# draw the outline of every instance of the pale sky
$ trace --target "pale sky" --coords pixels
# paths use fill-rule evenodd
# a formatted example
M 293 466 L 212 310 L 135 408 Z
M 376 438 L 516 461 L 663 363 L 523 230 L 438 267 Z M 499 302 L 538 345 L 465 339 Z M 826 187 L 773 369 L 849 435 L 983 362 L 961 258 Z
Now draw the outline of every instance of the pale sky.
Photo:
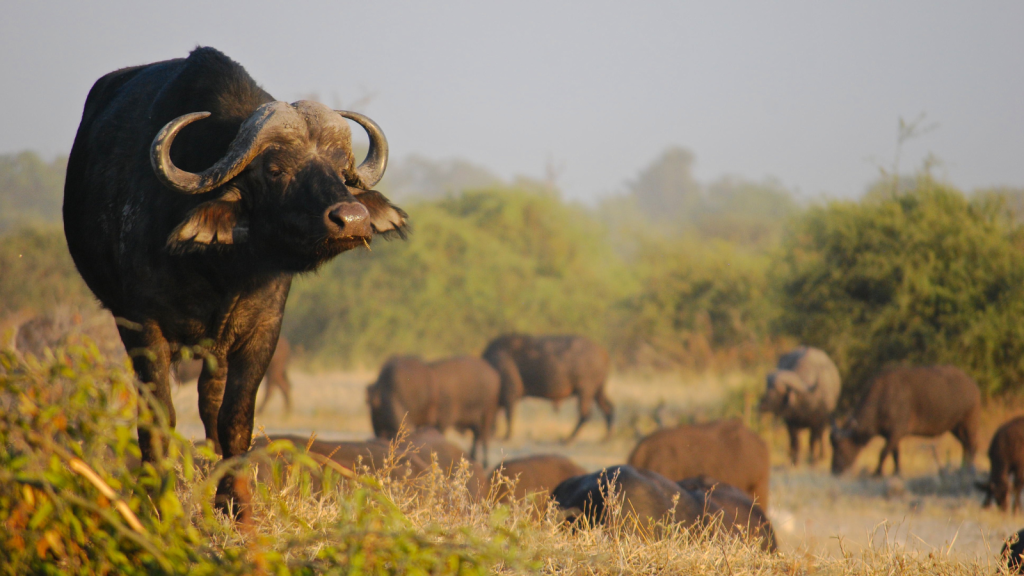
M 214 46 L 239 62 L 276 98 L 291 101 L 316 92 L 327 105 L 369 99 L 360 109 L 376 120 L 388 135 L 394 160 L 415 153 L 434 159 L 465 158 L 508 178 L 518 173 L 543 178 L 546 164 L 560 167 L 558 183 L 569 198 L 589 200 L 618 191 L 667 146 L 682 145 L 695 152 L 697 178 L 707 181 L 728 173 L 756 180 L 771 176 L 806 196 L 856 196 L 893 158 L 898 117 L 911 119 L 923 113 L 940 127 L 904 146 L 903 169 L 913 169 L 929 152 L 944 162 L 938 173 L 964 189 L 995 185 L 1024 186 L 1024 2 L 871 1 L 839 2 L 466 2 L 129 2 L 94 0 L 87 2 L 22 2 L 5 4 L 0 25 L 0 154 L 29 148 L 50 155 L 69 151 L 87 93 L 95 79 L 120 67 L 185 56 L 196 45 Z

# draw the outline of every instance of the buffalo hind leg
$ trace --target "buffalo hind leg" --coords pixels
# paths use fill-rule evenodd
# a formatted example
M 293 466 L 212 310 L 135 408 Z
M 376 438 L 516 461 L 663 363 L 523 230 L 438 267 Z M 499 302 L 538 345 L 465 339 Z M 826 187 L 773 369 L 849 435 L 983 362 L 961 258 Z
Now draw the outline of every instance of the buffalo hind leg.
M 127 322 L 120 323 L 118 329 L 126 350 L 131 358 L 141 397 L 145 391 L 151 400 L 148 406 L 156 412 L 162 412 L 166 417 L 166 423 L 172 430 L 176 425 L 176 415 L 171 394 L 170 379 L 171 357 L 170 346 L 155 321 L 150 320 L 139 326 L 128 326 Z M 143 462 L 155 462 L 158 458 L 163 456 L 165 439 L 160 438 L 158 433 L 154 434 L 154 428 L 139 422 L 138 431 L 140 449 Z M 159 424 L 157 419 L 153 424 Z
M 603 388 L 603 387 L 597 391 L 596 400 L 599 408 L 605 416 L 606 430 L 605 441 L 610 440 L 613 434 L 614 406 L 607 397 Z
M 219 439 L 218 418 L 223 400 L 228 369 L 225 357 L 215 358 L 215 367 L 212 371 L 208 361 L 204 361 L 204 366 L 198 381 L 199 408 L 200 418 L 203 423 L 207 440 L 211 442 L 217 454 L 223 454 L 223 450 Z
M 574 441 L 580 430 L 589 418 L 594 399 L 591 395 L 585 393 L 581 393 L 578 395 L 579 415 L 577 425 L 569 436 L 565 439 L 564 443 L 568 444 Z

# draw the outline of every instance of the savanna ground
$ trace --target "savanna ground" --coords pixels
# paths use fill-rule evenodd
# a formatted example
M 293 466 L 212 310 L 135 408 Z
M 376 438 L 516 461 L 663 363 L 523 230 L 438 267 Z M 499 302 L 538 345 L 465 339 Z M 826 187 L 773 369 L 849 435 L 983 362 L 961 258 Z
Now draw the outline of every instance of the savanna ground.
M 772 447 L 771 518 L 776 527 L 782 552 L 789 557 L 834 558 L 881 550 L 939 560 L 994 572 L 1003 539 L 1024 525 L 1024 519 L 981 507 L 981 495 L 972 486 L 974 478 L 959 471 L 961 448 L 949 434 L 938 439 L 907 439 L 902 446 L 903 473 L 901 479 L 870 477 L 883 442 L 877 438 L 862 452 L 853 472 L 837 479 L 828 472 L 828 458 L 813 468 L 804 462 L 795 468 L 788 464 L 786 430 L 755 410 L 763 379 L 760 373 L 732 373 L 720 375 L 615 375 L 609 383 L 609 393 L 617 407 L 617 432 L 610 442 L 602 442 L 603 426 L 597 410 L 575 443 L 567 447 L 561 441 L 573 427 L 577 413 L 575 400 L 566 401 L 556 409 L 550 402 L 527 398 L 520 404 L 511 441 L 503 441 L 504 417 L 499 418 L 498 439 L 492 441 L 489 453 L 491 466 L 503 459 L 535 453 L 559 453 L 568 455 L 589 471 L 624 462 L 637 439 L 662 424 L 705 421 L 721 417 L 739 417 L 759 431 Z M 273 399 L 255 424 L 269 433 L 317 434 L 322 439 L 364 439 L 372 434 L 365 399 L 364 387 L 376 377 L 371 372 L 334 372 L 312 373 L 292 368 L 293 412 L 286 415 L 280 397 Z M 194 385 L 184 385 L 175 392 L 180 432 L 197 440 L 203 438 Z M 1023 411 L 1002 401 L 987 406 L 982 431 L 983 444 L 976 460 L 980 479 L 988 468 L 986 445 L 998 424 Z M 448 431 L 449 440 L 468 448 L 470 437 Z

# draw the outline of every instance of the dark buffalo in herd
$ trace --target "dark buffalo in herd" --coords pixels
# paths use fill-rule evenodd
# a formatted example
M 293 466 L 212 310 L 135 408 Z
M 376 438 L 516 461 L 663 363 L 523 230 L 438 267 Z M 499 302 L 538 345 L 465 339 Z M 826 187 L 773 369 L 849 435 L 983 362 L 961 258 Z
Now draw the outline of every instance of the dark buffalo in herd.
M 981 402 L 979 387 L 965 372 L 953 366 L 930 366 L 926 367 L 901 367 L 884 371 L 873 379 L 849 420 L 842 426 L 833 427 L 831 438 L 833 449 L 832 472 L 838 474 L 851 467 L 861 449 L 875 436 L 882 435 L 886 441 L 874 474 L 881 475 L 885 460 L 892 454 L 896 475 L 900 472 L 899 443 L 904 437 L 912 435 L 934 437 L 951 431 L 963 447 L 963 467 L 972 467 L 978 443 Z
M 828 428 L 831 416 L 836 407 L 840 394 L 841 382 L 838 369 L 825 352 L 816 348 L 801 347 L 780 357 L 776 370 L 768 374 L 766 391 L 760 404 L 760 410 L 777 415 L 786 423 L 790 441 L 790 457 L 793 464 L 797 464 L 799 451 L 799 429 L 809 429 L 809 460 L 812 464 L 824 456 L 823 433 Z
M 500 373 L 501 386 L 500 404 L 506 415 L 506 439 L 510 437 L 515 403 L 524 396 L 544 398 L 558 402 L 575 395 L 578 399 L 579 420 L 568 439 L 573 440 L 588 419 L 595 401 L 605 417 L 607 436 L 611 436 L 614 411 L 614 407 L 604 391 L 609 371 L 609 355 L 604 348 L 585 337 L 568 335 L 538 337 L 522 334 L 508 334 L 499 337 L 489 343 L 482 356 Z
M 206 352 L 217 359 L 199 378 L 199 410 L 208 438 L 225 458 L 244 454 L 250 447 L 257 389 L 275 349 L 293 274 L 314 270 L 341 252 L 366 245 L 376 233 L 403 233 L 405 214 L 372 188 L 383 177 L 389 149 L 381 129 L 367 117 L 309 101 L 277 102 L 238 64 L 213 48 L 196 48 L 188 57 L 116 70 L 99 79 L 89 93 L 68 162 L 63 205 L 65 236 L 77 269 L 98 300 L 118 318 L 120 335 L 142 387 L 175 425 L 170 371 L 182 347 L 208 344 Z M 357 166 L 347 118 L 359 123 L 370 136 L 367 158 Z M 218 486 L 217 501 L 223 509 L 237 496 L 245 504 L 244 486 L 228 476 Z M 138 429 L 143 458 L 151 461 L 161 452 L 161 442 L 145 426 Z M 242 504 L 236 508 L 246 518 L 248 507 Z
M 493 429 L 499 394 L 499 377 L 489 364 L 479 358 L 464 356 L 427 363 L 417 356 L 393 357 L 384 365 L 376 382 L 366 389 L 374 434 L 381 438 L 394 438 L 403 423 L 411 429 L 430 425 L 440 431 L 453 427 L 461 431 L 468 430 L 473 433 L 472 457 L 476 459 L 478 445 L 482 447 L 484 464 L 486 466 L 488 439 Z
M 656 472 L 674 481 L 701 475 L 706 475 L 741 489 L 754 498 L 763 507 L 768 507 L 770 464 L 768 445 L 755 433 L 738 420 L 725 420 L 706 424 L 686 425 L 656 431 L 639 441 L 627 460 L 631 466 Z

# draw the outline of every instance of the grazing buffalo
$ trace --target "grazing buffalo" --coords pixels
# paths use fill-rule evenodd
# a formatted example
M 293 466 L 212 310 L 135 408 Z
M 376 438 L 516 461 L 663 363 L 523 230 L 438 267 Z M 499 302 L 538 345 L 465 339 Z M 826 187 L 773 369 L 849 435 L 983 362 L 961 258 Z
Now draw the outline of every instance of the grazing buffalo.
M 372 472 L 385 472 L 393 479 L 398 480 L 422 475 L 429 469 L 429 465 L 417 454 L 403 454 L 398 450 L 398 456 L 393 462 L 389 461 L 390 447 L 388 442 L 378 439 L 373 439 L 366 441 L 328 441 L 317 439 L 310 442 L 309 437 L 290 435 L 271 435 L 269 436 L 258 436 L 254 439 L 253 448 L 263 448 L 273 441 L 288 441 L 298 449 L 304 450 L 308 448 L 309 453 L 330 459 L 344 467 L 354 471 L 363 465 Z
M 786 424 L 790 441 L 790 456 L 793 464 L 797 465 L 799 450 L 798 431 L 805 428 L 810 430 L 809 447 L 809 461 L 813 464 L 824 455 L 822 439 L 840 395 L 841 383 L 838 369 L 826 353 L 816 348 L 801 347 L 780 357 L 776 370 L 768 374 L 766 391 L 760 403 L 760 410 L 778 415 Z
M 751 496 L 765 509 L 768 505 L 770 464 L 769 451 L 765 442 L 755 433 L 738 420 L 734 419 L 703 424 L 685 425 L 656 431 L 638 442 L 627 461 L 632 466 L 653 471 L 676 481 L 696 476 L 706 475 L 739 488 Z
M 383 177 L 389 149 L 381 129 L 367 117 L 304 100 L 290 104 L 273 99 L 239 65 L 214 48 L 197 48 L 186 58 L 121 69 L 99 78 L 89 93 L 68 162 L 63 210 L 67 246 L 85 283 L 118 320 L 120 336 L 130 355 L 141 386 L 175 425 L 170 389 L 170 368 L 183 346 L 199 346 L 217 362 L 199 378 L 199 411 L 208 438 L 225 459 L 245 453 L 250 447 L 257 389 L 275 349 L 293 275 L 314 270 L 341 252 L 368 244 L 374 234 L 393 232 L 402 236 L 406 215 L 379 193 L 369 189 Z M 235 497 L 240 519 L 248 519 L 245 484 L 228 475 L 217 488 L 217 504 L 224 509 Z M 347 117 L 366 129 L 370 142 L 366 160 L 356 166 Z M 151 462 L 162 452 L 162 443 L 150 427 L 139 426 L 142 457 Z
M 653 523 L 664 520 L 689 527 L 701 524 L 705 518 L 705 513 L 714 514 L 722 511 L 712 503 L 707 504 L 671 481 L 657 473 L 620 464 L 597 472 L 573 477 L 564 481 L 555 488 L 552 495 L 569 520 L 575 521 L 583 516 L 591 526 L 599 524 L 615 525 L 624 520 L 626 528 L 648 537 L 657 535 L 657 528 Z M 609 503 L 606 499 L 614 493 L 621 504 L 621 513 L 617 516 L 608 512 Z M 614 483 L 614 490 L 609 488 Z
M 264 389 L 264 396 L 257 411 L 258 415 L 263 412 L 275 390 L 280 392 L 284 400 L 286 413 L 291 413 L 291 383 L 286 373 L 291 354 L 291 348 L 287 338 L 280 336 L 278 342 L 261 385 Z M 204 366 L 204 362 L 201 358 L 179 362 L 174 374 L 179 384 L 183 384 L 199 378 Z
M 505 461 L 498 465 L 490 474 L 490 492 L 495 494 L 499 502 L 509 502 L 513 500 L 527 500 L 533 503 L 542 514 L 552 490 L 567 478 L 586 474 L 586 470 L 565 456 L 548 454 L 544 455 L 533 455 Z M 501 477 L 515 481 L 514 490 L 509 490 L 508 485 L 502 482 Z
M 1016 573 L 1024 573 L 1024 528 L 1009 537 L 1005 541 L 1001 551 L 1001 555 L 1010 571 Z
M 907 435 L 934 437 L 951 430 L 963 447 L 963 467 L 972 467 L 978 444 L 978 430 L 980 414 L 980 392 L 976 383 L 963 371 L 953 366 L 932 366 L 928 367 L 902 367 L 884 371 L 873 379 L 850 419 L 842 427 L 833 426 L 831 437 L 833 448 L 832 473 L 840 474 L 852 466 L 861 449 L 877 434 L 887 439 L 874 474 L 880 477 L 885 460 L 892 454 L 896 474 L 900 473 L 898 442 Z
M 740 533 L 747 539 L 758 541 L 764 551 L 774 552 L 778 549 L 774 530 L 762 507 L 753 501 L 747 493 L 731 485 L 719 482 L 707 476 L 703 475 L 678 481 L 679 487 L 689 492 L 710 508 L 719 507 L 722 512 L 721 522 L 724 529 Z
M 579 420 L 568 440 L 574 439 L 588 418 L 595 401 L 604 414 L 607 428 L 607 437 L 611 437 L 614 408 L 604 391 L 609 369 L 609 358 L 606 349 L 582 336 L 556 336 L 536 337 L 519 334 L 509 334 L 498 337 L 487 346 L 483 356 L 501 375 L 501 406 L 505 411 L 507 423 L 506 439 L 511 436 L 514 405 L 523 396 L 546 398 L 557 402 L 574 395 L 579 399 Z
M 376 382 L 367 388 L 367 400 L 370 407 L 371 419 L 375 435 L 381 438 L 394 438 L 403 423 L 412 429 L 429 426 L 442 432 L 452 426 L 461 431 L 470 430 L 473 434 L 472 457 L 476 460 L 478 444 L 482 446 L 484 466 L 487 460 L 488 439 L 493 430 L 499 392 L 499 377 L 489 364 L 475 357 L 459 357 L 427 363 L 417 356 L 393 357 L 385 363 Z
M 988 452 L 991 468 L 988 482 L 978 484 L 979 488 L 987 493 L 983 506 L 988 507 L 994 499 L 1001 510 L 1006 511 L 1008 507 L 1008 497 L 1010 493 L 1010 476 L 1013 475 L 1013 502 L 1012 513 L 1018 512 L 1021 507 L 1021 491 L 1024 487 L 1024 416 L 1018 416 L 1001 425 L 996 431 L 991 441 Z

